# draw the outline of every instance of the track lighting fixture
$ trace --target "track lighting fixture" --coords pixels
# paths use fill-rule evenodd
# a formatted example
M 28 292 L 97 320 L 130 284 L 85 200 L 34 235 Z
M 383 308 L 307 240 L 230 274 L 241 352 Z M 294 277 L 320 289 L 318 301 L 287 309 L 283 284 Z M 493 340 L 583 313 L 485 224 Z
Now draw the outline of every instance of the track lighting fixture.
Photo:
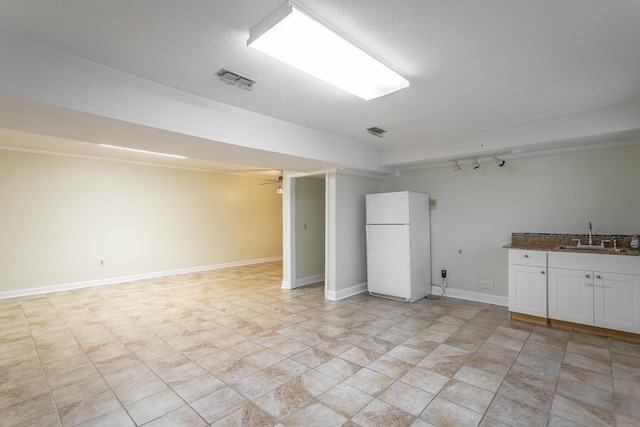
M 491 159 L 495 162 L 498 167 L 503 167 L 506 163 L 505 159 L 497 156 L 510 155 L 505 152 L 497 152 L 491 154 L 487 156 L 479 156 L 477 155 L 465 157 L 459 157 L 455 159 L 449 159 L 452 163 L 453 168 L 453 172 L 461 170 L 460 161 L 464 164 L 470 162 L 472 169 L 476 170 L 480 168 L 480 164 L 478 159 L 482 159 L 483 161 L 487 161 Z

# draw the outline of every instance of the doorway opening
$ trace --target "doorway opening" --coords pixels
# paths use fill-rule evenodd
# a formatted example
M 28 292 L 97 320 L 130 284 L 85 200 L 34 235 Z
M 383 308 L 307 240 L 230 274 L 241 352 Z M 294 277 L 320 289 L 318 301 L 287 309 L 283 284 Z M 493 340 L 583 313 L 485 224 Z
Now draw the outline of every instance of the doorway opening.
M 284 272 L 283 288 L 292 289 L 315 283 L 324 282 L 325 296 L 327 287 L 327 196 L 328 174 L 323 172 L 308 174 L 297 174 L 284 177 L 286 181 L 285 202 L 283 207 L 284 219 L 283 230 L 285 235 L 284 250 Z

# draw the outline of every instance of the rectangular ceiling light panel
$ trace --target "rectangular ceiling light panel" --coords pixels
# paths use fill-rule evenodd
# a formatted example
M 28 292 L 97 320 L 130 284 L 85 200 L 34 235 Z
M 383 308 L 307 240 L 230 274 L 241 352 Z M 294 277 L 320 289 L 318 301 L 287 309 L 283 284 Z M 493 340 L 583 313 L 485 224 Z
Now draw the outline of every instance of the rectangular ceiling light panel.
M 355 95 L 365 100 L 377 98 L 409 86 L 409 82 L 394 71 L 333 32 L 287 1 L 252 29 L 247 44 L 252 47 Z
M 170 154 L 150 151 L 119 146 L 115 146 L 106 144 L 100 144 L 101 147 L 105 147 L 110 148 L 122 150 L 135 152 L 155 155 L 169 157 L 182 159 L 186 159 L 187 157 L 179 155 Z

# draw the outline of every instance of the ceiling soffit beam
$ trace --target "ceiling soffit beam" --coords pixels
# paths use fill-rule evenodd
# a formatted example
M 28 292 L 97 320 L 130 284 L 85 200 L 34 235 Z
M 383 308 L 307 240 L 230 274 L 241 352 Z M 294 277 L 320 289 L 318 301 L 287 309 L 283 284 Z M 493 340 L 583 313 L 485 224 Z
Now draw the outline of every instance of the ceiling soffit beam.
M 232 145 L 321 161 L 337 166 L 384 173 L 389 170 L 379 167 L 378 149 L 369 145 L 220 103 L 125 73 L 5 32 L 0 31 L 0 53 L 4 65 L 0 69 L 0 95 L 8 96 L 140 125 L 212 141 L 217 141 Z
M 410 145 L 380 150 L 380 165 L 384 167 L 402 167 L 446 160 L 474 155 L 488 155 L 492 153 L 521 149 L 534 150 L 538 143 L 543 150 L 549 150 L 555 142 L 559 148 L 563 142 L 570 142 L 573 147 L 578 146 L 581 138 L 588 145 L 595 144 L 594 138 L 601 136 L 604 143 L 612 136 L 618 134 L 627 138 L 634 132 L 640 132 L 640 100 L 605 107 L 539 119 L 500 128 L 488 129 L 461 135 L 421 142 Z

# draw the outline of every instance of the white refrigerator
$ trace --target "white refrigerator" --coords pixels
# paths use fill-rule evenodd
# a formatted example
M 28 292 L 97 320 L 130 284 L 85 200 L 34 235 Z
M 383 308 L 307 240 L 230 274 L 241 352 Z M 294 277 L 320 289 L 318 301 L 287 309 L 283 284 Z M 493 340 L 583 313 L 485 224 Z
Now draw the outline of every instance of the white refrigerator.
M 431 294 L 429 194 L 402 191 L 398 192 L 371 194 L 366 195 L 366 235 L 367 257 L 367 280 L 368 292 L 372 295 L 410 302 L 414 302 Z

